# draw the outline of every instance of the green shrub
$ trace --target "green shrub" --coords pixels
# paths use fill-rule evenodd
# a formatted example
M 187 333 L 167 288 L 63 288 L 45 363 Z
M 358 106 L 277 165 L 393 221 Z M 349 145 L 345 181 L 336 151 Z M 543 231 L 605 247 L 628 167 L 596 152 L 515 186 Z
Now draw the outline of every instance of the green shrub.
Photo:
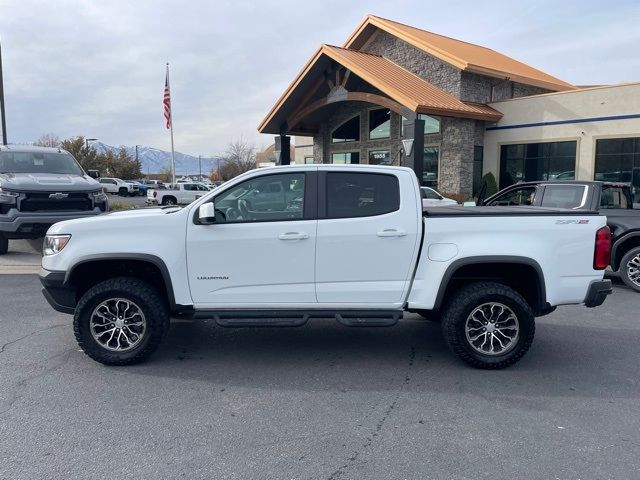
M 495 177 L 493 173 L 489 172 L 482 177 L 482 184 L 486 184 L 486 190 L 484 196 L 485 199 L 498 192 L 497 183 Z

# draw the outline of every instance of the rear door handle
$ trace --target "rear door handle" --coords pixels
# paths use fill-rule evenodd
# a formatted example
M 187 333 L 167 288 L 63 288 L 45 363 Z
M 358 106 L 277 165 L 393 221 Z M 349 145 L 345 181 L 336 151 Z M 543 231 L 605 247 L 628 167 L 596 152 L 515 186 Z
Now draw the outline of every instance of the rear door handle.
M 402 237 L 407 235 L 407 232 L 397 229 L 384 229 L 384 230 L 377 232 L 377 236 L 382 237 Z
M 301 240 L 308 239 L 309 235 L 303 232 L 285 232 L 287 233 L 283 233 L 279 234 L 278 238 L 281 240 Z

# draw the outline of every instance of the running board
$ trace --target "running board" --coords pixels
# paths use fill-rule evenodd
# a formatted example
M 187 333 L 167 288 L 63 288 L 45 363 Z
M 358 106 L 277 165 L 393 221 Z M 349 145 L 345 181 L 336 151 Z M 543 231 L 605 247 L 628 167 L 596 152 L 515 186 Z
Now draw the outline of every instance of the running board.
M 226 327 L 295 327 L 305 325 L 310 318 L 334 318 L 342 325 L 352 327 L 386 327 L 395 325 L 404 313 L 399 310 L 309 310 L 305 311 L 297 310 L 276 310 L 272 311 L 262 310 L 241 310 L 207 311 L 194 311 L 192 318 L 213 319 L 219 326 Z

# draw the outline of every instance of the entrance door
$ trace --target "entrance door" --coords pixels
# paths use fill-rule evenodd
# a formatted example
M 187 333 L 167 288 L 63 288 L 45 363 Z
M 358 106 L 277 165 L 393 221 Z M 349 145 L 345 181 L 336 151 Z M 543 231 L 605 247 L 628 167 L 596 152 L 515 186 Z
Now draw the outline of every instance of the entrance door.
M 389 174 L 370 171 L 336 171 L 320 172 L 326 180 L 319 182 L 322 190 L 319 203 L 321 209 L 326 197 L 326 212 L 320 212 L 316 253 L 316 289 L 318 302 L 329 308 L 327 304 L 365 308 L 391 308 L 400 306 L 405 297 L 417 252 L 422 221 L 420 199 L 416 197 L 417 188 L 400 191 L 398 177 L 402 175 L 414 175 L 410 172 L 389 169 Z
M 201 308 L 273 307 L 284 308 L 300 305 L 312 305 L 316 303 L 314 283 L 316 230 L 317 223 L 313 197 L 317 191 L 309 185 L 315 181 L 315 172 L 260 175 L 245 181 L 217 195 L 214 200 L 217 217 L 216 223 L 209 225 L 188 224 L 187 251 L 189 282 L 194 304 Z

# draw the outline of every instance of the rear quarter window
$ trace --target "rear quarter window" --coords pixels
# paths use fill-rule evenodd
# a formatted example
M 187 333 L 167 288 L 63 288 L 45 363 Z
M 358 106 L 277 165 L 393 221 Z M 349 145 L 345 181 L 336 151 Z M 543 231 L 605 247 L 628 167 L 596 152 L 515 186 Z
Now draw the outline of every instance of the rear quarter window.
M 371 173 L 363 173 L 329 172 L 327 176 L 327 218 L 349 218 L 382 215 L 398 210 L 400 206 L 400 192 L 398 179 L 394 175 Z
M 561 208 L 575 209 L 584 206 L 585 199 L 585 195 L 587 187 L 583 185 L 547 185 L 544 190 L 543 197 L 540 204 L 542 207 Z

